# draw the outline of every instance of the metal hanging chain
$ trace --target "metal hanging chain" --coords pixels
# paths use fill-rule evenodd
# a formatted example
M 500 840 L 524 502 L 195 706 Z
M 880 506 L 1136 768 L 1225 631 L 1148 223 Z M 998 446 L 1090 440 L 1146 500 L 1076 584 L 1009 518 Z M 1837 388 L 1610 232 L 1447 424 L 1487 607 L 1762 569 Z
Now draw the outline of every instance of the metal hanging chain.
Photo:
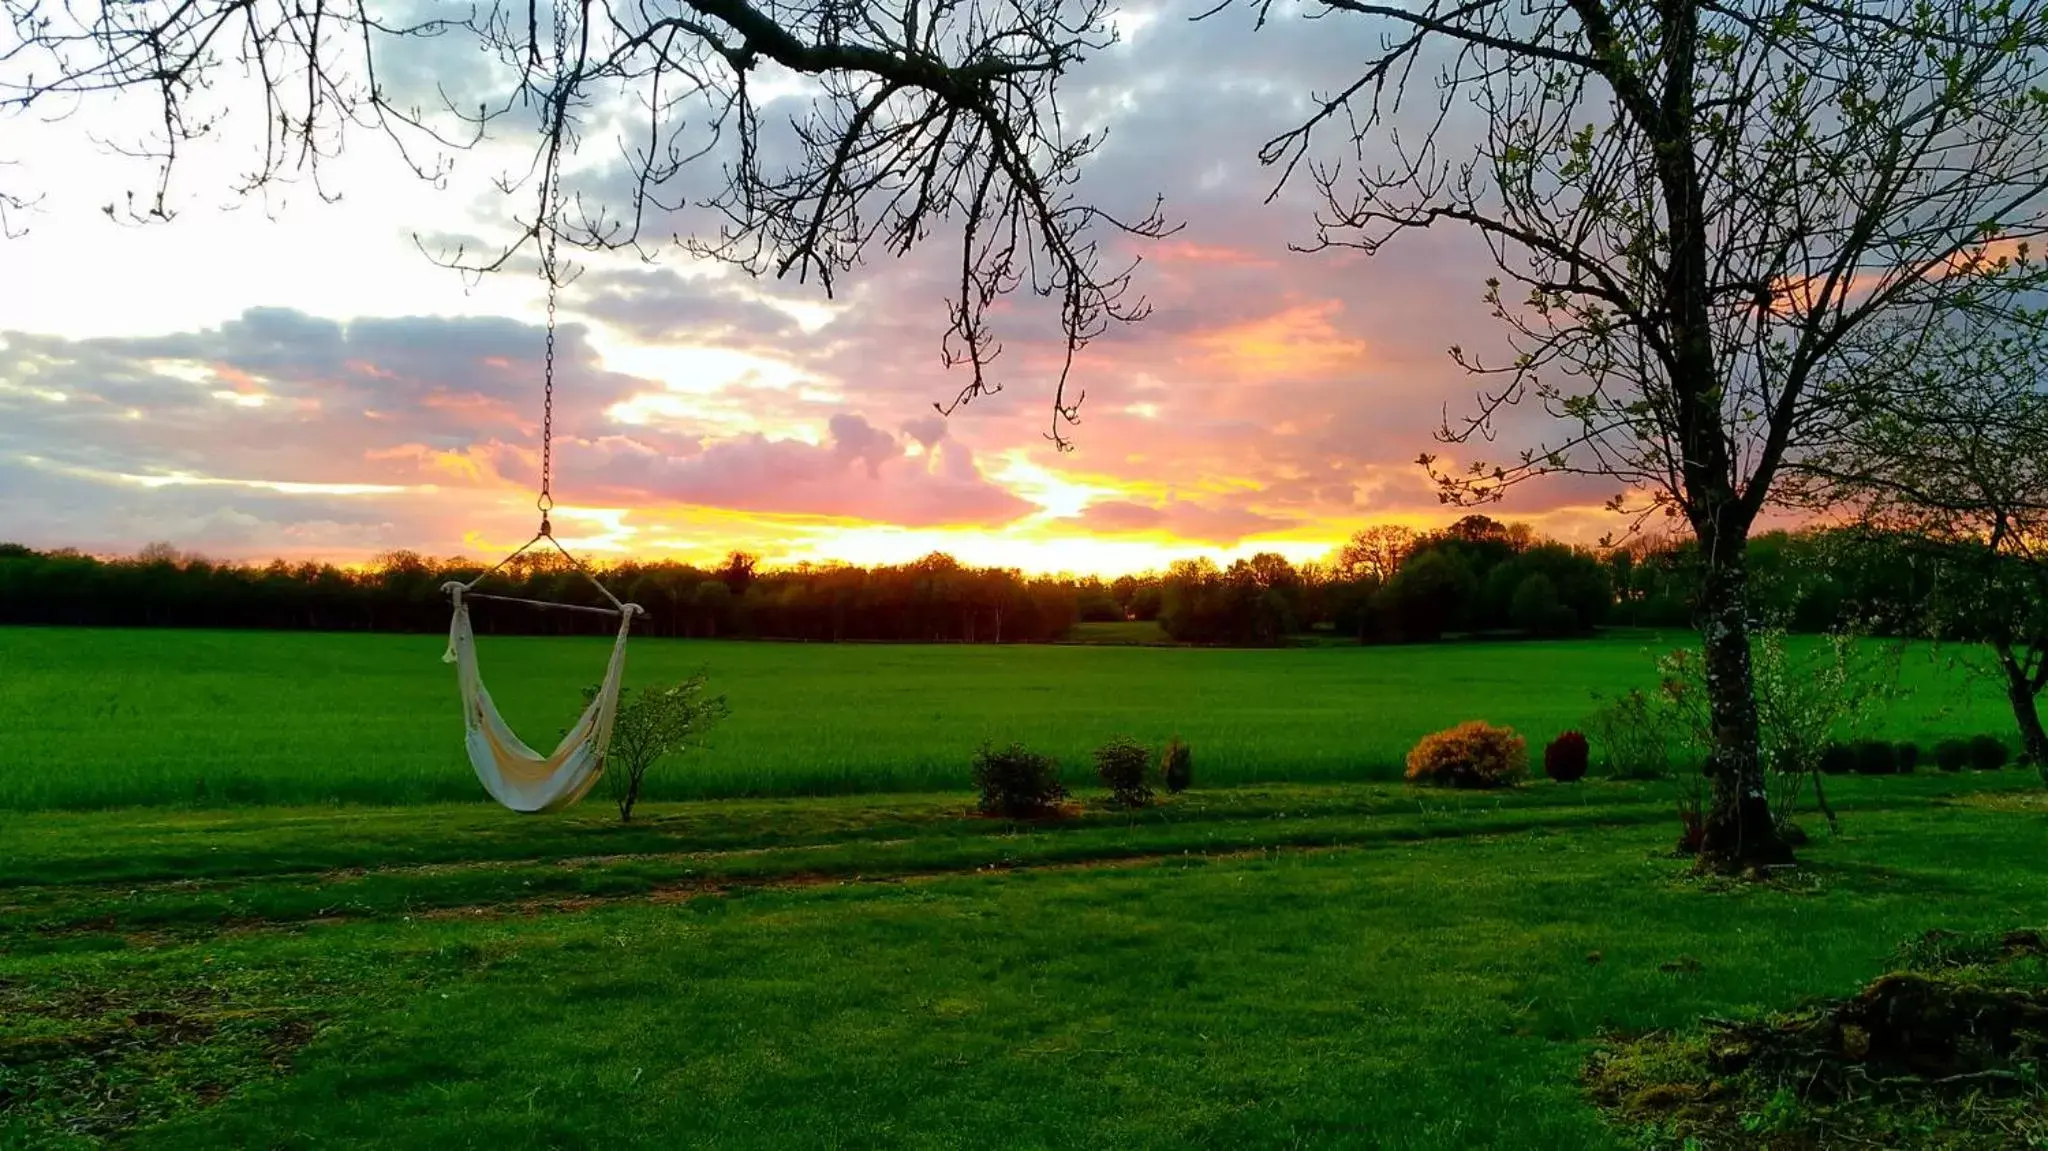
M 548 162 L 544 180 L 542 210 L 537 226 L 544 231 L 541 271 L 547 283 L 542 454 L 539 495 L 535 506 L 542 513 L 538 537 L 553 538 L 549 514 L 555 505 L 551 492 L 552 466 L 552 421 L 559 277 L 556 269 L 558 229 L 554 222 L 560 198 L 559 154 L 565 131 L 566 98 L 562 89 L 565 84 L 567 27 L 566 3 L 558 2 L 553 25 L 556 68 L 552 130 L 555 137 L 548 144 Z
M 557 284 L 553 273 L 554 241 L 550 231 L 543 263 L 548 281 L 546 315 L 546 335 L 544 365 L 544 398 L 541 475 L 537 507 L 542 516 L 539 535 L 551 536 L 549 516 L 554 504 L 551 492 L 551 466 L 552 416 L 554 389 L 554 367 L 556 340 Z
M 556 76 L 551 96 L 552 122 L 544 118 L 544 125 L 551 128 L 540 209 L 535 225 L 535 236 L 541 248 L 540 269 L 546 283 L 546 326 L 541 470 L 537 508 L 542 514 L 538 533 L 528 542 L 487 571 L 466 582 L 453 581 L 443 586 L 455 596 L 459 611 L 463 597 L 622 616 L 621 638 L 633 615 L 644 613 L 639 604 L 622 601 L 598 578 L 597 573 L 553 537 L 549 514 L 555 505 L 551 492 L 552 470 L 552 427 L 559 277 L 557 260 L 560 202 L 559 155 L 566 136 L 567 86 L 571 81 L 567 57 L 567 0 L 557 0 L 554 33 Z M 473 592 L 474 588 L 546 539 L 569 564 L 589 581 L 611 606 L 606 608 Z

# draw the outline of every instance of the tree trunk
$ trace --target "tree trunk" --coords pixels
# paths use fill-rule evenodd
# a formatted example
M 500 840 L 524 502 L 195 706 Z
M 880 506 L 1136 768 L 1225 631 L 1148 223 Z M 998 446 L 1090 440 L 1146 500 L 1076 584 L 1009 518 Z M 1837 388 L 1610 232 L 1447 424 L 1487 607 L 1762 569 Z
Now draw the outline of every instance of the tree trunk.
M 1759 721 L 1754 695 L 1747 613 L 1746 539 L 1702 540 L 1702 554 L 1708 558 L 1701 591 L 1700 618 L 1713 747 L 1704 769 L 1712 788 L 1704 810 L 1699 862 L 1701 869 L 1727 873 L 1764 865 L 1791 863 L 1793 854 L 1778 834 L 1770 808 L 1760 748 Z
M 2044 731 L 2038 712 L 2034 685 L 2008 641 L 1999 638 L 1992 643 L 2006 682 L 2008 698 L 2020 731 L 2024 756 L 2042 774 L 2044 782 L 2048 782 L 2048 731 Z

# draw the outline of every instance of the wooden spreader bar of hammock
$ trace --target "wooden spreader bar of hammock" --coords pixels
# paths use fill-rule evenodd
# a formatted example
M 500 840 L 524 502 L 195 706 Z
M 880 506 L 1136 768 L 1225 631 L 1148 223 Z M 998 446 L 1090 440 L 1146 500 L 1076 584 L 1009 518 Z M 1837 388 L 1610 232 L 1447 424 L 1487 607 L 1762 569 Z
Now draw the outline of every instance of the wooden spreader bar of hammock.
M 542 610 L 557 610 L 581 612 L 609 616 L 623 615 L 623 608 L 618 608 L 564 603 L 532 599 L 471 592 L 464 592 L 464 600 L 482 600 L 526 605 Z
M 519 604 L 546 610 L 562 610 L 616 616 L 644 610 L 637 605 L 624 603 L 610 591 L 581 560 L 569 552 L 553 536 L 545 515 L 541 529 L 534 537 L 492 568 L 466 583 L 456 581 L 444 586 L 446 590 L 460 589 L 462 598 Z M 547 540 L 612 606 L 606 607 L 565 603 L 474 592 L 473 587 L 502 569 L 543 539 Z

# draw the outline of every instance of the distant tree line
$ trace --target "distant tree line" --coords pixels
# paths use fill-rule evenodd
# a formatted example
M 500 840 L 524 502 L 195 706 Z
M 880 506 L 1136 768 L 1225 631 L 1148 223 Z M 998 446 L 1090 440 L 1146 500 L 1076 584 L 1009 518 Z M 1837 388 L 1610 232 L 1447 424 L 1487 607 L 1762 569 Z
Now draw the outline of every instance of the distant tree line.
M 1272 552 L 1220 566 L 1206 558 L 1178 561 L 1165 570 L 1116 578 L 1028 577 L 1011 569 L 967 567 L 941 552 L 893 566 L 809 565 L 769 570 L 739 551 L 715 568 L 672 562 L 610 564 L 599 573 L 614 592 L 647 608 L 644 634 L 678 637 L 901 642 L 1026 643 L 1059 641 L 1076 622 L 1153 621 L 1175 642 L 1270 647 L 1310 632 L 1371 644 L 1436 642 L 1450 635 L 1554 637 L 1588 634 L 1605 625 L 1683 629 L 1693 625 L 1699 562 L 1694 540 L 1638 537 L 1601 551 L 1543 539 L 1526 526 L 1472 514 L 1434 533 L 1382 526 L 1359 532 L 1324 561 L 1298 565 Z M 447 627 L 446 581 L 475 579 L 484 565 L 395 551 L 362 568 L 278 561 L 265 565 L 216 563 L 158 544 L 122 560 L 0 543 L 0 623 L 429 632 Z M 1759 534 L 1750 545 L 1753 615 L 1798 632 L 1836 630 L 1971 640 L 1981 589 L 1965 593 L 1961 579 L 1976 569 L 1944 561 L 1923 537 L 1854 528 Z M 582 574 L 558 559 L 522 557 L 478 589 L 530 599 L 598 606 L 603 598 Z M 612 626 L 603 617 L 488 602 L 473 612 L 479 632 L 592 635 Z
M 1120 578 L 1110 590 L 1133 618 L 1156 618 L 1170 637 L 1186 642 L 1270 646 L 1303 631 L 1323 630 L 1364 643 L 1434 642 L 1451 633 L 1491 632 L 1549 637 L 1588 633 L 1606 621 L 1615 599 L 1609 567 L 1596 552 L 1538 538 L 1527 525 L 1507 524 L 1474 514 L 1438 532 L 1418 533 L 1400 527 L 1376 527 L 1357 534 L 1325 562 L 1296 566 L 1277 554 L 1261 553 L 1223 568 L 1205 559 L 1176 562 L 1162 576 Z
M 1367 644 L 1433 642 L 1452 634 L 1539 637 L 1583 636 L 1601 627 L 1694 628 L 1701 562 L 1694 538 L 1639 535 L 1598 550 L 1540 538 L 1528 527 L 1472 514 L 1435 533 L 1384 525 L 1359 532 L 1325 561 L 1295 566 L 1277 554 L 1261 553 L 1223 568 L 1203 559 L 1178 562 L 1163 573 L 1120 577 L 1105 587 L 1088 580 L 1081 585 L 1079 608 L 1082 619 L 1156 619 L 1169 636 L 1184 642 L 1241 645 L 1276 644 L 1302 632 L 1321 631 Z M 1757 620 L 1807 634 L 1848 629 L 1868 634 L 1980 641 L 1977 605 L 1990 593 L 2023 582 L 2009 572 L 1995 580 L 1981 574 L 1979 558 L 1943 551 L 1921 533 L 1879 533 L 1860 527 L 1821 527 L 1760 533 L 1750 542 L 1751 613 Z
M 1026 577 L 1013 570 L 965 567 L 942 553 L 898 566 L 809 565 L 764 571 L 751 556 L 734 552 L 720 568 L 675 563 L 619 563 L 598 572 L 613 593 L 648 610 L 636 630 L 649 635 L 839 641 L 1010 643 L 1053 641 L 1067 634 L 1076 619 L 1077 588 L 1072 580 Z M 0 623 L 423 632 L 445 630 L 450 610 L 443 583 L 477 578 L 485 565 L 395 551 L 360 569 L 313 563 L 219 564 L 156 544 L 130 559 L 104 560 L 70 551 L 46 552 L 0 543 Z M 583 574 L 559 559 L 522 557 L 476 589 L 500 595 L 600 607 L 603 597 Z M 615 626 L 603 616 L 482 602 L 471 613 L 480 633 L 594 634 Z

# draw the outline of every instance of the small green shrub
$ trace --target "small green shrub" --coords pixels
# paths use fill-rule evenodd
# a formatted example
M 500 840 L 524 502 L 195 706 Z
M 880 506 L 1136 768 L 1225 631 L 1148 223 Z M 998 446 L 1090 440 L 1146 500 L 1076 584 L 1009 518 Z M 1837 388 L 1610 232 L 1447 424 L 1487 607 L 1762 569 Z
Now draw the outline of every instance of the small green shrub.
M 1818 763 L 1819 769 L 1823 774 L 1836 775 L 1846 774 L 1855 769 L 1857 765 L 1857 758 L 1851 746 L 1839 743 L 1830 743 L 1822 750 Z
M 622 822 L 629 822 L 642 795 L 645 777 L 654 764 L 702 745 L 703 736 L 730 713 L 725 697 L 706 695 L 706 674 L 700 671 L 673 685 L 620 689 L 610 742 L 605 753 L 606 779 Z M 600 688 L 594 684 L 583 689 L 586 706 L 598 695 Z
M 2003 740 L 1991 735 L 1977 735 L 1968 740 L 1970 766 L 1981 771 L 2000 770 L 2010 762 L 2010 749 Z
M 1060 781 L 1058 763 L 1050 757 L 1029 750 L 1020 744 L 1014 743 L 1002 750 L 984 743 L 975 754 L 972 771 L 973 781 L 980 794 L 979 808 L 983 813 L 1014 818 L 1028 818 L 1052 813 L 1069 793 Z
M 1590 746 L 1584 735 L 1576 731 L 1566 731 L 1555 738 L 1545 749 L 1543 759 L 1545 774 L 1553 780 L 1562 783 L 1576 782 L 1584 778 L 1587 773 L 1590 757 Z
M 1117 807 L 1136 808 L 1146 806 L 1154 795 L 1147 779 L 1150 762 L 1150 749 L 1125 736 L 1118 736 L 1096 749 L 1094 755 L 1098 776 L 1111 793 L 1112 803 Z
M 1168 742 L 1162 754 L 1160 766 L 1164 784 L 1169 792 L 1177 794 L 1189 788 L 1192 782 L 1191 748 L 1179 737 L 1174 735 Z
M 1859 740 L 1852 746 L 1856 773 L 1868 775 L 1887 775 L 1895 772 L 1896 762 L 1891 744 L 1879 740 Z
M 1670 718 L 1653 698 L 1640 690 L 1633 689 L 1616 697 L 1587 719 L 1586 726 L 1591 735 L 1591 743 L 1599 749 L 1604 770 L 1613 778 L 1636 780 L 1665 779 L 1672 775 Z
M 1970 764 L 1970 745 L 1964 740 L 1950 738 L 1939 741 L 1934 748 L 1934 761 L 1941 771 L 1954 773 L 1962 771 Z
M 1511 728 L 1495 726 L 1481 721 L 1472 721 L 1424 737 L 1407 756 L 1406 777 L 1412 782 L 1464 788 L 1490 788 L 1516 785 L 1526 774 L 1528 763 L 1526 741 Z
M 1893 746 L 1895 769 L 1899 774 L 1910 774 L 1915 772 L 1920 763 L 1921 751 L 1917 744 L 1909 741 L 1902 741 Z

